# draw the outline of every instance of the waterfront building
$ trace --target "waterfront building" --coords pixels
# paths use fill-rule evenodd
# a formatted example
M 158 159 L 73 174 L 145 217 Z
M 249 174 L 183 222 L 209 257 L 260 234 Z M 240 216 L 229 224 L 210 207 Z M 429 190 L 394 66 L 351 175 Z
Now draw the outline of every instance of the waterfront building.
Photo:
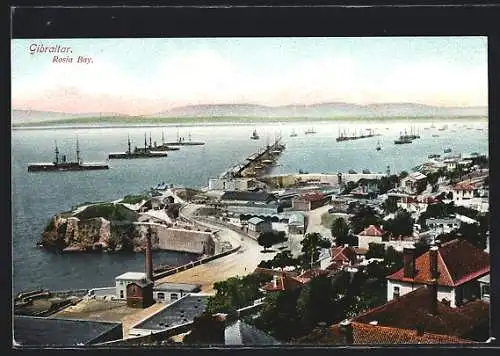
M 123 339 L 123 328 L 121 323 L 117 322 L 110 322 L 94 321 L 74 319 L 51 318 L 28 316 L 21 316 L 15 315 L 13 319 L 13 335 L 14 343 L 19 346 L 56 347 L 69 347 L 95 345 L 104 342 Z
M 146 308 L 154 304 L 153 293 L 153 288 L 154 282 L 149 280 L 143 279 L 144 280 L 134 281 L 129 283 L 126 287 L 126 294 L 127 306 L 135 308 Z
M 258 183 L 255 179 L 249 178 L 232 178 L 215 178 L 209 179 L 208 190 L 234 191 L 250 191 L 258 187 Z
M 120 300 L 127 300 L 127 286 L 132 283 L 137 283 L 142 285 L 146 285 L 147 283 L 146 273 L 140 272 L 127 272 L 116 277 L 115 276 L 116 294 L 116 298 Z
M 415 248 L 404 248 L 404 267 L 398 271 L 387 277 L 387 301 L 396 299 L 424 285 L 431 285 L 435 282 L 437 299 L 447 303 L 452 307 L 457 307 L 480 296 L 479 283 L 478 279 L 488 274 L 490 270 L 490 261 L 489 254 L 475 247 L 465 240 L 457 239 L 445 243 L 439 247 L 435 246 L 417 258 L 415 254 Z
M 205 310 L 209 296 L 201 293 L 189 293 L 175 301 L 166 305 L 155 313 L 147 317 L 131 327 L 129 332 L 129 336 L 142 336 L 161 333 L 162 334 L 176 335 L 188 331 L 193 323 L 194 319 L 202 314 Z
M 168 304 L 177 300 L 181 298 L 190 293 L 195 293 L 200 292 L 202 286 L 198 284 L 178 283 L 170 283 L 166 282 L 154 286 L 153 291 L 153 297 L 156 302 Z

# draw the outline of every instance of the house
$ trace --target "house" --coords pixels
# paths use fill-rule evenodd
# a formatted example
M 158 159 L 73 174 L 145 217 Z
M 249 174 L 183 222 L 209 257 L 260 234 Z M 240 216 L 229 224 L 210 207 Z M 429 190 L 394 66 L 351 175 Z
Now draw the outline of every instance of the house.
M 341 270 L 345 267 L 354 265 L 358 261 L 356 253 L 354 248 L 348 246 L 348 245 L 337 247 L 332 247 L 330 250 L 330 257 L 327 264 L 324 268 L 325 269 L 333 271 L 337 271 Z
M 439 246 L 434 246 L 418 258 L 415 254 L 415 247 L 403 249 L 404 268 L 387 277 L 387 297 L 388 301 L 402 296 L 424 285 L 436 283 L 438 300 L 450 303 L 450 307 L 456 307 L 480 297 L 479 283 L 478 279 L 488 274 L 490 270 L 490 261 L 489 254 L 475 247 L 465 240 L 456 239 Z
M 419 193 L 426 189 L 427 183 L 427 176 L 419 172 L 414 172 L 403 178 L 400 181 L 400 187 L 405 193 L 414 195 Z
M 348 321 L 344 321 L 336 325 L 332 326 L 329 330 L 331 334 L 330 339 L 332 344 L 349 345 L 381 345 L 402 344 L 406 345 L 419 344 L 472 344 L 472 341 L 459 338 L 443 334 L 426 333 L 417 328 L 411 329 L 405 329 L 382 326 L 375 324 L 367 324 Z
M 456 202 L 464 200 L 466 200 L 474 198 L 478 193 L 478 188 L 475 184 L 467 182 L 463 182 L 456 184 L 453 188 L 453 200 Z
M 480 342 L 487 340 L 489 336 L 489 304 L 480 299 L 468 302 L 459 307 L 452 307 L 446 303 L 438 300 L 437 288 L 431 285 L 426 285 L 418 288 L 413 291 L 367 311 L 354 317 L 350 321 L 366 324 L 374 324 L 380 326 L 401 329 L 418 329 L 422 332 L 444 335 Z
M 289 216 L 288 223 L 288 233 L 291 234 L 303 235 L 305 232 L 305 218 L 303 214 L 296 212 Z
M 458 160 L 453 158 L 447 158 L 442 161 L 444 164 L 446 168 L 446 170 L 450 171 L 454 171 L 457 168 Z
M 385 232 L 382 228 L 374 225 L 370 225 L 358 234 L 358 247 L 364 249 L 369 249 L 369 243 L 382 243 L 382 238 Z
M 153 293 L 153 288 L 154 282 L 144 279 L 137 281 L 133 281 L 126 285 L 126 294 L 127 306 L 135 308 L 146 308 L 154 304 Z
M 116 298 L 123 300 L 127 300 L 127 286 L 131 283 L 135 282 L 141 284 L 146 285 L 148 281 L 145 273 L 141 272 L 127 272 L 123 274 L 116 277 L 115 276 L 116 294 Z
M 255 192 L 245 191 L 227 191 L 221 195 L 220 199 L 222 203 L 231 204 L 242 204 L 251 203 L 260 205 L 264 205 L 272 202 L 276 202 L 277 200 L 276 196 L 272 194 L 266 192 L 260 191 Z
M 286 290 L 290 289 L 292 290 L 301 287 L 302 283 L 296 279 L 298 273 L 291 271 L 282 271 L 264 268 L 258 267 L 252 272 L 255 274 L 267 275 L 272 280 L 264 284 L 260 289 L 265 292 L 270 292 Z
M 123 328 L 121 323 L 117 322 L 110 322 L 55 318 L 24 316 L 14 315 L 13 320 L 13 335 L 14 343 L 19 346 L 54 347 L 72 347 L 93 345 L 108 341 L 119 340 L 123 338 Z
M 461 220 L 460 220 L 455 217 L 448 217 L 446 218 L 428 218 L 425 223 L 428 228 L 436 231 L 440 233 L 449 233 L 453 230 L 460 228 L 461 222 Z
M 258 234 L 272 231 L 272 222 L 267 220 L 262 219 L 258 217 L 254 217 L 250 219 L 249 219 L 247 223 L 247 228 L 250 233 Z
M 292 201 L 292 210 L 301 211 L 308 211 L 313 210 L 322 206 L 323 206 L 329 202 L 331 198 L 329 196 L 325 196 L 322 192 L 318 191 L 314 191 L 305 193 L 293 198 Z
M 490 274 L 488 274 L 484 276 L 478 279 L 478 280 L 480 287 L 480 296 L 481 300 L 482 300 L 489 303 L 490 299 Z
M 166 282 L 154 286 L 153 291 L 153 297 L 155 301 L 162 303 L 170 303 L 175 301 L 190 293 L 195 293 L 201 291 L 201 285 L 197 284 L 179 283 L 170 283 Z

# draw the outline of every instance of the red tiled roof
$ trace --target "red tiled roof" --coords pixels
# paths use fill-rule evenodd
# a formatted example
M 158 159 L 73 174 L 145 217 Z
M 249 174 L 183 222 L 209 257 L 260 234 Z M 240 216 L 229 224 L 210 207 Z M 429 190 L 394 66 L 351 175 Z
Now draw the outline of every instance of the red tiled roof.
M 473 279 L 486 275 L 490 270 L 490 261 L 488 253 L 475 247 L 467 241 L 459 239 L 455 239 L 442 245 L 438 250 L 438 270 L 439 274 L 438 281 L 438 285 L 444 286 L 455 287 Z M 416 258 L 415 265 L 416 273 L 415 278 L 410 278 L 404 277 L 404 268 L 387 277 L 387 279 L 413 283 L 427 284 L 431 278 L 430 271 L 430 264 L 429 251 Z
M 355 322 L 351 322 L 353 330 L 353 343 L 361 345 L 386 344 L 455 344 L 474 343 L 471 341 L 447 335 L 434 334 L 430 333 L 423 333 L 422 335 L 418 335 L 416 329 L 405 329 L 359 323 Z M 331 326 L 332 333 L 340 340 L 344 339 L 338 325 Z
M 335 247 L 330 250 L 331 254 L 331 261 L 334 262 L 344 262 L 342 261 L 351 262 L 355 262 L 356 260 L 356 254 L 355 250 L 351 247 L 347 247 L 343 246 L 341 247 Z
M 462 182 L 457 184 L 453 187 L 453 190 L 473 190 L 477 188 L 475 184 L 471 183 Z
M 441 302 L 437 301 L 437 313 L 433 315 L 429 313 L 432 297 L 430 289 L 424 286 L 381 305 L 355 317 L 352 321 L 368 324 L 373 321 L 377 321 L 378 325 L 404 329 L 412 329 L 419 325 L 423 326 L 424 330 L 431 333 L 451 335 L 457 337 L 466 337 L 471 334 L 473 334 L 475 329 L 479 329 L 488 324 L 489 316 L 489 306 L 486 302 L 479 300 L 468 302 L 463 307 L 453 308 Z
M 362 231 L 359 235 L 364 236 L 383 236 L 384 232 L 384 230 L 374 225 L 370 225 Z

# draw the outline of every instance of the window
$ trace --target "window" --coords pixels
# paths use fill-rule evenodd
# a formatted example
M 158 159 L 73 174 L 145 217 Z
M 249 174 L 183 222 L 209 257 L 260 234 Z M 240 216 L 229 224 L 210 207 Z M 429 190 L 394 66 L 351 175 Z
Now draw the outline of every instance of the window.
M 124 294 L 123 290 L 120 290 L 120 298 L 123 299 L 124 298 Z
M 174 301 L 178 299 L 178 294 L 176 293 L 171 293 L 171 300 Z
M 395 299 L 399 298 L 400 294 L 400 288 L 397 286 L 395 286 L 393 292 L 393 299 Z
M 159 292 L 157 295 L 157 298 L 161 300 L 164 300 L 165 298 L 165 294 L 163 292 Z
M 482 297 L 489 297 L 490 295 L 490 289 L 489 285 L 483 285 L 482 288 Z

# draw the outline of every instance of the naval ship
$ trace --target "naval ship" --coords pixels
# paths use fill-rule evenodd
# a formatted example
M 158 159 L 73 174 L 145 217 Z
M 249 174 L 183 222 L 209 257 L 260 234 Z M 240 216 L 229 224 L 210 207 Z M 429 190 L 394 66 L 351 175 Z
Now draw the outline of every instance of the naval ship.
M 55 144 L 55 161 L 46 163 L 33 163 L 28 166 L 28 172 L 53 171 L 71 171 L 94 170 L 98 170 L 109 169 L 109 165 L 105 163 L 83 163 L 80 156 L 79 143 L 77 138 L 76 145 L 76 161 L 67 161 L 66 156 L 67 155 L 63 155 L 61 161 L 59 158 L 59 152 L 57 142 Z
M 148 148 L 147 143 L 146 135 L 145 133 L 144 144 L 144 148 L 135 147 L 132 152 L 131 147 L 130 136 L 128 139 L 128 149 L 126 152 L 110 153 L 109 152 L 108 159 L 129 159 L 148 158 L 165 157 L 169 155 L 166 151 L 154 150 L 151 144 L 151 137 L 150 140 L 150 144 Z

